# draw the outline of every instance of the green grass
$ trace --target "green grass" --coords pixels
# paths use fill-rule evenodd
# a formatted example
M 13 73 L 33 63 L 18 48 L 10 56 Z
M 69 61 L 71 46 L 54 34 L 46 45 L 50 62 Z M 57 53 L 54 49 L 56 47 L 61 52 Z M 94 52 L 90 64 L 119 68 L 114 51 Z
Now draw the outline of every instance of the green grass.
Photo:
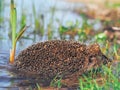
M 13 61 L 14 59 L 16 48 L 15 37 L 16 39 L 16 30 L 17 22 L 16 24 L 17 20 L 17 14 L 16 9 L 14 4 L 14 0 L 11 0 L 11 7 L 10 5 L 11 9 L 10 16 L 10 21 L 12 33 L 12 50 L 10 52 L 10 63 L 11 63 L 15 62 Z
M 115 43 L 114 43 L 113 47 L 115 58 L 115 59 L 120 60 L 120 55 L 118 53 L 118 48 L 120 48 L 120 45 L 119 45 Z
M 0 0 L 0 25 L 4 20 L 3 16 L 4 6 L 4 0 Z
M 92 76 L 94 75 L 90 74 L 86 75 L 88 76 L 83 76 L 83 78 L 81 79 L 79 79 L 79 84 L 80 90 L 120 90 L 120 81 L 119 80 L 120 78 L 117 77 L 120 75 L 118 75 L 120 72 L 120 69 L 117 70 L 119 73 L 113 73 L 111 68 L 105 67 L 107 66 L 102 66 L 102 68 L 101 77 L 99 77 L 93 78 Z M 98 78 L 102 78 L 101 79 L 102 84 L 99 82 L 96 81 L 100 79 Z M 116 76 L 114 75 L 116 74 Z
M 12 35 L 12 50 L 15 46 L 15 44 L 14 44 L 16 36 L 16 30 L 17 24 L 16 26 L 17 22 L 17 14 L 16 9 L 14 4 L 14 0 L 11 0 L 11 6 L 10 19 L 11 23 Z
M 83 41 L 87 40 L 88 36 L 87 38 L 88 34 L 89 30 L 90 31 L 91 26 L 87 24 L 87 19 L 82 20 L 84 21 L 82 24 L 82 26 L 80 28 L 79 25 L 80 24 L 77 20 L 75 24 L 74 24 L 71 22 L 70 21 L 68 26 L 64 26 L 60 25 L 59 30 L 59 32 L 61 39 L 66 39 L 67 34 L 68 35 L 71 37 L 68 39 L 75 39 L 76 35 L 77 36 L 79 37 L 79 41 L 83 42 Z
M 35 85 L 37 86 L 37 90 L 42 90 L 38 83 Z
M 32 8 L 34 19 L 34 23 L 35 27 L 34 32 L 36 34 L 38 34 L 42 36 L 44 35 L 44 16 L 42 15 L 39 16 L 40 12 L 39 15 L 36 10 L 36 8 L 33 0 Z M 37 15 L 38 15 L 38 16 L 37 17 Z
M 12 35 L 12 48 L 10 52 L 10 63 L 13 64 L 14 62 L 15 55 L 16 49 L 16 44 L 19 39 L 27 28 L 28 27 L 24 24 L 21 28 L 21 29 L 18 33 L 16 32 L 17 28 L 17 13 L 16 8 L 14 2 L 14 0 L 11 0 L 10 11 L 11 9 L 10 16 L 10 20 Z
M 120 2 L 118 3 L 114 3 L 106 2 L 105 5 L 106 7 L 111 8 L 119 8 L 120 6 Z
M 50 86 L 60 88 L 62 87 L 62 82 L 61 84 L 62 77 L 59 79 L 57 79 L 57 76 L 51 81 Z

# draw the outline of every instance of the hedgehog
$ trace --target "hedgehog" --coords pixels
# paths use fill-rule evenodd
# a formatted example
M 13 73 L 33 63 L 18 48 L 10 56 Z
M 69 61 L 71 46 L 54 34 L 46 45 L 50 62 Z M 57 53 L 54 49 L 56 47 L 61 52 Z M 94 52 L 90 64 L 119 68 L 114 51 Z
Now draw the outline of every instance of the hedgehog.
M 100 67 L 101 65 L 106 64 L 111 60 L 109 59 L 101 52 L 100 47 L 97 43 L 91 45 L 87 45 L 76 41 L 64 40 L 49 40 L 51 41 L 46 41 L 37 43 L 32 45 L 25 49 L 21 51 L 17 57 L 15 58 L 15 62 L 13 66 L 15 70 L 16 71 L 20 72 L 19 76 L 30 77 L 39 79 L 42 82 L 40 83 L 44 83 L 48 82 L 50 85 L 50 83 L 56 76 L 59 78 L 65 79 L 72 78 L 78 78 L 84 73 L 91 70 L 91 69 Z

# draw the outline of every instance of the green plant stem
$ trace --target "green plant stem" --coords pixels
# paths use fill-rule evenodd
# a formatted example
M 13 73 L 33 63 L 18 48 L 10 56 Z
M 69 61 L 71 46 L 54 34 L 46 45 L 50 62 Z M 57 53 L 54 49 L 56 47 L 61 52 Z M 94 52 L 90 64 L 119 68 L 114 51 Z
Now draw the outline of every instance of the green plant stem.
M 14 4 L 14 0 L 11 0 L 11 15 L 10 13 L 11 17 L 10 15 L 11 20 L 11 24 L 12 32 L 12 49 L 14 49 L 16 45 L 14 44 L 16 36 L 16 24 L 17 18 L 16 9 Z

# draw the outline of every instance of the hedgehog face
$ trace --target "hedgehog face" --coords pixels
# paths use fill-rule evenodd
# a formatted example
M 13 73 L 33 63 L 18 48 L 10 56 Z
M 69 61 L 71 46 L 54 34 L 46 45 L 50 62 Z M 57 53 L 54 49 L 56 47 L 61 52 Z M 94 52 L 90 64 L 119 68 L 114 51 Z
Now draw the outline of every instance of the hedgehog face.
M 104 64 L 104 65 L 107 64 L 109 64 L 107 63 L 112 61 L 108 58 L 101 52 L 100 47 L 99 45 L 95 43 L 95 44 L 92 45 L 87 48 L 88 52 L 87 50 L 88 54 L 88 57 L 89 61 L 88 65 L 88 69 L 95 68 L 96 68 L 101 65 Z

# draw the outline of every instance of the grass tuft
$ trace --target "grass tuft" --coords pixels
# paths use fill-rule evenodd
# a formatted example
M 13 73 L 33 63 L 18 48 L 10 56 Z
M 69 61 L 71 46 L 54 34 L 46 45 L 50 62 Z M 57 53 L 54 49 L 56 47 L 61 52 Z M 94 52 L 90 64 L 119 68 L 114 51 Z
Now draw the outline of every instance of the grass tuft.
M 80 90 L 120 90 L 120 82 L 118 77 L 116 77 L 120 75 L 115 76 L 114 74 L 120 74 L 118 73 L 114 73 L 112 72 L 112 68 L 109 68 L 105 66 L 102 66 L 102 71 L 99 75 L 98 73 L 94 78 L 92 74 L 86 75 L 88 76 L 84 75 L 82 79 L 81 77 L 79 80 L 79 86 Z M 120 70 L 117 71 L 120 72 Z
M 10 51 L 10 63 L 13 64 L 14 62 L 15 55 L 16 49 L 16 44 L 17 42 L 20 38 L 27 28 L 26 24 L 25 26 L 24 24 L 22 28 L 17 34 L 16 30 L 17 24 L 17 13 L 16 8 L 14 2 L 14 0 L 11 0 L 11 4 L 10 7 L 11 5 L 10 19 L 11 26 L 12 34 L 12 49 Z

